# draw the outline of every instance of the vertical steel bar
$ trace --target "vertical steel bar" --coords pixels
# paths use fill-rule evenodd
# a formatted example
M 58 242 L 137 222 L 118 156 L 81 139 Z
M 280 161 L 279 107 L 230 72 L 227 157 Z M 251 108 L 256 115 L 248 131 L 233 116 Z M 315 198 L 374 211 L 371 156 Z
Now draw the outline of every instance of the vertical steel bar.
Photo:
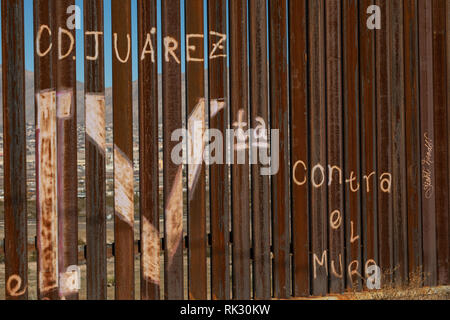
M 250 54 L 250 92 L 251 126 L 254 130 L 258 127 L 261 131 L 252 135 L 250 141 L 252 162 L 252 197 L 253 237 L 253 269 L 254 299 L 269 299 L 271 295 L 271 252 L 270 248 L 271 242 L 270 231 L 270 181 L 268 175 L 263 175 L 264 157 L 268 156 L 269 149 L 268 140 L 269 135 L 268 130 L 269 123 L 268 112 L 269 97 L 268 92 L 268 58 L 267 35 L 267 6 L 265 1 L 249 0 Z
M 54 18 L 55 0 L 39 0 L 34 2 L 35 71 L 36 125 L 36 179 L 37 193 L 36 198 L 38 262 L 37 270 L 38 274 L 38 299 L 58 299 L 58 222 L 57 199 L 57 158 L 56 135 L 57 118 L 56 111 L 56 61 L 57 57 L 56 28 Z
M 234 161 L 231 169 L 232 189 L 232 199 L 233 265 L 233 299 L 250 299 L 250 227 L 249 166 L 248 141 L 246 135 L 249 126 L 248 101 L 249 96 L 248 89 L 248 67 L 247 44 L 247 1 L 229 1 L 230 27 L 230 67 L 231 123 L 235 133 L 231 142 L 232 146 L 232 157 Z
M 113 72 L 113 115 L 114 137 L 114 194 L 115 216 L 115 295 L 117 300 L 134 300 L 134 214 L 133 161 L 132 85 L 131 34 L 131 0 L 112 0 L 111 7 L 112 28 Z
M 450 3 L 448 0 L 446 3 L 446 41 L 447 59 L 446 64 L 447 62 L 447 110 L 450 110 L 450 98 L 448 93 L 450 90 Z M 450 243 L 450 219 L 448 219 L 448 240 Z M 447 285 L 450 284 L 450 266 L 447 272 L 448 276 Z M 449 139 L 448 144 L 450 149 L 450 124 L 448 127 L 449 131 L 448 135 Z M 450 112 L 448 112 L 448 123 L 450 123 Z M 450 180 L 450 158 L 449 160 L 449 182 Z M 448 247 L 448 254 L 450 258 L 450 244 Z
M 338 0 L 331 0 L 326 2 L 326 63 L 327 86 L 326 90 L 327 98 L 327 131 L 328 163 L 332 169 L 329 173 L 328 196 L 328 205 L 331 222 L 328 227 L 329 243 L 330 275 L 330 293 L 336 293 L 343 292 L 345 284 L 344 247 L 344 227 L 342 224 L 342 219 L 344 212 L 344 188 L 342 172 L 344 155 L 343 138 L 343 115 L 342 92 L 342 50 L 341 27 L 341 2 Z
M 358 13 L 358 1 L 354 0 L 344 0 L 343 5 L 343 25 L 344 43 L 343 47 L 344 65 L 344 79 L 343 90 L 345 132 L 345 174 L 347 186 L 346 199 L 346 246 L 347 250 L 346 263 L 348 267 L 348 283 L 347 287 L 352 288 L 361 289 L 361 280 L 358 274 L 361 274 L 361 248 L 362 244 L 361 239 L 361 182 L 360 133 L 359 74 L 359 48 L 358 44 L 359 36 Z
M 388 2 L 388 8 L 387 12 L 389 21 L 388 28 L 388 64 L 389 108 L 391 113 L 392 171 L 393 226 L 394 256 L 394 279 L 396 284 L 403 284 L 407 278 L 407 227 L 406 180 L 405 119 L 404 67 L 403 59 L 404 55 L 403 30 L 403 0 L 394 0 Z
M 437 156 L 435 160 L 436 180 L 436 199 L 437 255 L 437 270 L 438 284 L 443 285 L 449 283 L 449 217 L 449 183 L 448 166 L 449 152 L 448 139 L 443 133 L 448 132 L 447 106 L 448 90 L 446 86 L 447 78 L 446 74 L 447 70 L 445 66 L 448 62 L 446 52 L 446 0 L 432 0 L 433 32 L 433 62 L 434 102 L 435 146 Z
M 404 58 L 405 66 L 405 117 L 406 133 L 407 189 L 408 253 L 408 268 L 409 274 L 421 271 L 422 263 L 422 237 L 421 222 L 422 218 L 421 211 L 421 171 L 420 144 L 421 140 L 420 135 L 419 82 L 419 66 L 417 4 L 417 0 L 408 0 L 404 2 L 404 34 L 405 54 Z
M 203 0 L 186 0 L 186 15 L 185 19 L 186 29 L 186 46 L 187 50 L 186 61 L 187 113 L 188 129 L 192 138 L 188 142 L 188 226 L 189 248 L 188 276 L 189 298 L 203 300 L 207 299 L 207 264 L 206 257 L 207 245 L 206 222 L 206 177 L 203 159 L 203 152 L 205 145 L 203 135 L 206 129 L 206 109 L 204 79 L 205 74 L 204 67 L 204 15 Z
M 291 128 L 292 202 L 292 232 L 293 254 L 293 296 L 308 296 L 310 292 L 310 269 L 309 254 L 310 250 L 309 241 L 310 230 L 309 225 L 309 208 L 310 210 L 308 179 L 310 175 L 308 144 L 309 139 L 308 120 L 309 115 L 308 86 L 308 63 L 309 59 L 308 44 L 308 20 L 307 1 L 289 1 L 289 10 L 290 82 Z
M 376 62 L 377 102 L 377 119 L 378 123 L 377 130 L 377 148 L 385 152 L 378 152 L 378 171 L 382 180 L 388 177 L 384 174 L 388 175 L 392 173 L 392 160 L 390 155 L 391 145 L 391 115 L 388 98 L 388 80 L 389 75 L 388 70 L 388 35 L 387 4 L 387 0 L 378 0 L 377 4 L 381 10 L 381 29 L 377 30 L 376 35 L 376 52 L 377 58 Z M 378 200 L 378 230 L 379 252 L 379 264 L 384 277 L 382 283 L 391 282 L 391 274 L 393 267 L 393 253 L 392 249 L 393 245 L 392 234 L 392 203 L 391 190 L 385 185 L 383 190 L 379 187 Z
M 78 265 L 78 192 L 77 169 L 77 128 L 76 93 L 76 55 L 75 26 L 68 30 L 67 23 L 68 15 L 67 10 L 70 6 L 75 4 L 75 0 L 57 0 L 54 13 L 58 34 L 58 40 L 57 45 L 58 51 L 56 84 L 57 92 L 56 100 L 57 106 L 57 154 L 58 180 L 57 184 L 58 206 L 59 275 L 60 287 L 59 296 L 68 300 L 78 299 L 78 288 L 72 288 L 73 272 L 69 267 Z
M 435 189 L 436 182 L 435 171 L 434 122 L 433 111 L 434 106 L 433 97 L 433 57 L 432 2 L 428 0 L 418 0 L 418 10 L 419 78 L 420 93 L 421 143 L 421 172 L 422 184 L 421 188 L 422 194 L 422 225 L 423 259 L 424 284 L 428 286 L 436 285 L 437 281 L 437 266 L 436 235 L 436 217 L 435 213 L 436 207 L 435 198 L 436 196 Z
M 104 33 L 103 0 L 84 0 L 85 58 L 85 114 L 86 134 L 85 138 L 86 162 L 86 209 L 87 269 L 87 299 L 92 300 L 107 300 L 106 229 L 106 124 L 104 69 Z
M 275 141 L 272 145 L 272 160 L 274 164 L 279 160 L 279 169 L 273 177 L 272 182 L 272 207 L 273 217 L 274 277 L 274 297 L 279 298 L 287 298 L 291 295 L 290 250 L 290 225 L 289 221 L 290 215 L 289 138 L 289 115 L 288 92 L 288 66 L 287 13 L 286 0 L 274 0 L 269 2 L 270 44 L 270 63 L 271 121 L 271 127 L 275 130 L 279 130 L 279 141 Z
M 328 291 L 328 263 L 327 254 L 328 250 L 327 223 L 327 189 L 325 185 L 325 168 L 327 161 L 326 110 L 325 90 L 326 86 L 325 72 L 326 68 L 325 59 L 325 9 L 324 2 L 320 1 L 310 0 L 308 5 L 309 19 L 309 50 L 310 64 L 309 68 L 310 90 L 310 115 L 309 119 L 310 137 L 310 164 L 311 168 L 310 199 L 311 210 L 310 221 L 311 249 L 311 268 L 312 276 L 311 291 L 314 296 L 325 295 Z
M 211 222 L 211 295 L 213 299 L 230 299 L 229 228 L 229 170 L 226 164 L 215 163 L 210 166 L 210 200 Z M 227 55 L 227 11 L 226 0 L 208 0 L 209 50 L 209 75 L 210 129 L 218 129 L 225 137 L 225 131 L 228 127 L 227 83 L 228 79 Z M 223 104 L 223 108 L 219 110 L 216 116 L 212 117 L 213 101 L 217 101 L 217 104 Z
M 177 143 L 171 140 L 171 136 L 174 131 L 182 128 L 181 71 L 181 37 L 180 0 L 162 1 L 162 34 L 165 53 L 162 66 L 163 74 L 162 92 L 163 108 L 164 152 L 164 195 L 165 217 L 165 288 L 165 299 L 184 299 L 183 252 L 183 184 L 182 177 L 183 169 L 181 165 L 175 164 L 170 155 Z
M 4 216 L 5 238 L 4 242 L 5 256 L 5 277 L 6 281 L 5 294 L 7 300 L 20 300 L 28 298 L 28 288 L 27 235 L 27 210 L 26 153 L 25 86 L 24 41 L 24 5 L 23 0 L 2 0 L 2 67 L 3 103 L 4 189 Z
M 159 140 L 158 87 L 157 44 L 157 0 L 138 0 L 138 27 L 139 57 L 139 120 L 140 152 L 140 206 L 141 262 L 141 300 L 155 300 L 160 298 L 160 251 L 161 253 L 159 202 Z
M 378 243 L 377 230 L 378 225 L 377 214 L 378 177 L 377 166 L 377 121 L 376 117 L 377 113 L 376 98 L 376 30 L 372 30 L 367 27 L 368 11 L 373 2 L 370 0 L 362 0 L 359 9 L 360 21 L 360 88 L 361 110 L 361 168 L 363 177 L 362 186 L 362 201 L 363 223 L 362 236 L 364 243 L 363 251 L 364 267 L 378 263 Z M 373 14 L 373 10 L 369 13 Z

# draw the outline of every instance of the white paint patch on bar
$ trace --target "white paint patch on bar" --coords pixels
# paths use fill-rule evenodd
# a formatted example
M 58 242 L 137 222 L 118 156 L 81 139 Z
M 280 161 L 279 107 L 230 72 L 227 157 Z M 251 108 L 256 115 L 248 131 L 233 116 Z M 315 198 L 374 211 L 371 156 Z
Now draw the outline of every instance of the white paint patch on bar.
M 210 101 L 210 114 L 211 118 L 213 118 L 220 112 L 225 109 L 225 100 L 223 99 L 216 99 Z
M 56 91 L 44 91 L 36 95 L 38 110 L 38 122 L 37 126 L 38 138 L 38 167 L 39 179 L 38 183 L 39 205 L 39 209 L 38 216 L 40 220 L 40 228 L 39 241 L 38 245 L 40 254 L 39 261 L 39 268 L 40 272 L 39 283 L 40 292 L 44 295 L 58 287 L 58 225 L 57 202 L 57 176 L 56 121 Z
M 183 199 L 182 176 L 182 165 L 178 169 L 166 207 L 166 229 L 168 234 L 167 239 L 167 247 L 169 260 L 169 264 L 171 264 L 173 256 L 181 243 L 183 231 Z M 194 142 L 192 146 L 188 146 L 188 157 L 195 157 L 192 163 L 201 163 L 197 165 L 189 165 L 188 182 L 189 192 L 192 192 L 196 185 L 202 164 L 203 153 L 205 148 L 205 143 L 203 138 L 206 128 L 206 118 L 205 107 L 206 109 L 205 99 L 201 98 L 188 120 L 188 127 L 191 137 Z M 225 108 L 225 104 L 224 100 L 211 100 L 211 117 L 215 117 L 221 111 Z
M 159 234 L 155 227 L 150 223 L 146 217 L 143 217 L 141 223 L 143 223 L 142 228 L 143 232 L 142 237 L 143 253 L 143 275 L 146 280 L 159 285 L 160 283 L 160 239 Z
M 114 189 L 115 211 L 117 216 L 132 227 L 134 226 L 134 204 L 133 200 L 134 196 L 133 181 L 133 164 L 123 152 L 116 146 L 114 146 Z
M 206 128 L 205 117 L 206 119 L 205 108 L 205 99 L 200 99 L 193 112 L 189 117 L 188 122 L 188 129 L 191 139 L 188 139 L 188 158 L 190 164 L 188 168 L 188 183 L 189 191 L 193 190 L 194 186 L 197 182 L 201 170 L 203 157 L 203 153 L 205 148 L 205 142 L 203 138 Z
M 181 242 L 183 231 L 183 199 L 182 176 L 182 166 L 180 166 L 177 172 L 168 201 L 166 207 L 166 220 L 167 240 L 166 238 L 169 261 L 169 266 L 172 262 L 172 259 L 179 246 Z
M 188 123 L 188 128 L 191 139 L 188 140 L 188 155 L 190 164 L 188 170 L 189 171 L 188 186 L 191 196 L 197 182 L 203 162 L 203 154 L 205 150 L 206 143 L 205 142 L 204 136 L 206 129 L 206 106 L 205 99 L 201 98 L 189 118 Z M 225 108 L 225 102 L 220 100 L 211 100 L 210 106 L 211 118 L 215 117 L 217 114 Z
M 72 90 L 68 90 L 66 91 L 62 91 L 57 93 L 57 117 L 60 119 L 64 119 L 69 118 L 73 115 L 73 111 L 72 104 L 73 94 Z
M 104 153 L 106 149 L 106 135 L 105 112 L 105 95 L 90 94 L 86 94 L 85 99 L 85 103 L 86 133 L 98 146 Z
M 81 287 L 81 271 L 79 266 L 73 265 L 75 266 L 69 266 L 66 271 L 66 272 L 60 274 L 60 297 L 64 297 L 70 294 L 78 293 Z

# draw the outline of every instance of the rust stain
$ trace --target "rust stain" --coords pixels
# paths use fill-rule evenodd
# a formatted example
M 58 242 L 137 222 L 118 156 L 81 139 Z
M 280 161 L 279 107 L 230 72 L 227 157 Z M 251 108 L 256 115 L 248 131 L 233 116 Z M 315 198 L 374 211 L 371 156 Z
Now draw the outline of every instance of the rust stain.
M 114 148 L 114 172 L 115 180 L 114 186 L 115 198 L 115 212 L 118 217 L 132 227 L 134 224 L 134 214 L 133 191 L 133 164 L 123 152 L 116 146 Z
M 143 243 L 143 252 L 147 253 L 143 255 L 143 276 L 146 280 L 159 285 L 160 283 L 160 265 L 159 261 L 160 253 L 160 249 L 159 245 L 160 241 L 159 233 L 145 216 L 142 221 L 143 225 L 142 229 L 143 231 L 142 237 Z
M 40 292 L 44 295 L 54 289 L 58 287 L 58 267 L 57 263 L 58 259 L 57 242 L 58 237 L 57 230 L 58 225 L 57 206 L 57 168 L 56 145 L 56 91 L 45 91 L 37 94 L 38 114 L 38 147 L 39 157 L 38 161 L 39 183 L 39 211 L 40 222 L 39 247 L 40 251 L 39 268 L 40 272 L 39 283 Z
M 106 140 L 105 107 L 105 99 L 104 95 L 86 94 L 85 100 L 86 116 L 86 133 L 98 146 L 104 153 L 106 149 Z

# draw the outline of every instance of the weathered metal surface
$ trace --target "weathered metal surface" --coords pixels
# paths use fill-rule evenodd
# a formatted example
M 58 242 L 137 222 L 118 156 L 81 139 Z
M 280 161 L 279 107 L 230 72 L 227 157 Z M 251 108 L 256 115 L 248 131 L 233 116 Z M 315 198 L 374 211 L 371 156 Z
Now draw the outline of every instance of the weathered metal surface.
M 390 150 L 392 146 L 391 139 L 391 115 L 388 98 L 388 80 L 389 75 L 388 64 L 388 27 L 389 23 L 387 20 L 387 0 L 379 0 L 376 4 L 380 7 L 381 15 L 381 29 L 376 31 L 376 77 L 377 99 L 377 146 L 379 150 L 383 150 L 383 152 L 378 152 L 378 171 L 381 173 L 392 172 L 392 162 Z M 379 256 L 379 265 L 383 274 L 383 283 L 388 283 L 392 280 L 393 260 L 392 207 L 392 196 L 390 192 L 378 192 L 378 234 Z
M 229 168 L 227 164 L 211 164 L 209 177 L 210 181 L 211 241 L 211 295 L 212 299 L 230 299 L 230 266 L 229 243 L 229 223 L 230 219 L 229 190 Z M 210 102 L 210 113 L 209 123 L 210 129 L 216 129 L 225 134 L 225 131 L 228 127 L 228 111 L 227 86 L 228 80 L 227 55 L 227 47 L 228 43 L 227 34 L 227 9 L 226 0 L 210 0 L 208 3 L 208 30 L 210 33 L 208 40 L 209 48 L 208 53 L 217 52 L 208 62 L 209 82 L 209 101 L 215 100 L 220 101 L 225 104 L 225 108 L 214 117 L 211 117 L 211 112 L 212 106 Z
M 103 0 L 84 0 L 85 52 L 85 90 L 86 156 L 86 205 L 87 237 L 87 299 L 92 300 L 107 300 L 107 276 L 106 257 L 107 253 L 106 238 L 106 128 L 105 119 L 106 115 L 104 73 L 104 31 Z
M 310 139 L 309 145 L 311 173 L 310 198 L 310 213 L 311 265 L 310 269 L 311 275 L 311 293 L 316 296 L 325 295 L 328 290 L 328 263 L 327 259 L 328 243 L 328 235 L 327 189 L 324 185 L 325 175 L 321 168 L 325 168 L 327 161 L 326 126 L 326 107 L 325 92 L 326 84 L 325 71 L 326 67 L 325 56 L 325 9 L 324 2 L 318 2 L 312 0 L 308 2 L 309 22 L 309 56 L 310 60 L 309 71 L 309 84 L 310 110 L 309 117 Z
M 378 222 L 377 211 L 378 207 L 377 202 L 378 191 L 377 154 L 377 112 L 376 89 L 376 52 L 375 48 L 376 44 L 376 30 L 372 30 L 367 27 L 367 10 L 372 4 L 372 0 L 364 0 L 360 2 L 359 12 L 360 20 L 360 35 L 359 39 L 360 45 L 360 88 L 361 110 L 361 167 L 362 173 L 366 176 L 366 180 L 362 182 L 362 186 L 363 190 L 362 195 L 362 224 L 363 253 L 364 269 L 367 264 L 374 263 L 378 264 Z M 363 276 L 367 276 L 364 271 Z
M 56 25 L 58 32 L 58 58 L 56 63 L 57 73 L 56 77 L 57 141 L 57 174 L 58 180 L 57 184 L 58 208 L 58 230 L 59 252 L 58 256 L 60 289 L 59 294 L 60 298 L 68 300 L 78 299 L 78 288 L 70 287 L 70 266 L 77 266 L 78 226 L 78 199 L 77 194 L 78 190 L 77 171 L 77 125 L 76 96 L 76 56 L 75 29 L 68 29 L 67 24 L 68 15 L 66 12 L 68 7 L 76 3 L 72 0 L 57 0 L 54 11 Z
M 181 55 L 180 0 L 162 2 L 162 30 L 163 44 L 167 54 L 163 58 L 162 72 L 163 70 L 162 85 L 164 154 L 163 158 L 164 172 L 165 240 L 165 252 L 164 287 L 166 299 L 184 299 L 183 246 L 183 191 L 182 166 L 175 164 L 171 158 L 172 151 L 178 142 L 170 140 L 173 130 L 182 129 L 181 66 L 179 58 Z
M 141 253 L 141 299 L 155 300 L 160 298 L 160 287 L 161 283 L 160 274 L 160 226 L 159 203 L 159 171 L 158 154 L 159 150 L 158 99 L 158 89 L 157 48 L 156 44 L 157 31 L 157 0 L 148 1 L 140 0 L 138 4 L 138 32 L 139 50 L 142 54 L 139 58 L 139 125 L 140 147 L 140 227 L 142 252 Z
M 205 165 L 203 161 L 203 153 L 205 146 L 203 137 L 206 127 L 205 85 L 204 57 L 204 13 L 203 0 L 187 0 L 185 4 L 187 8 L 185 20 L 186 26 L 186 46 L 187 50 L 186 61 L 186 73 L 188 130 L 191 136 L 188 142 L 188 225 L 189 248 L 188 279 L 189 298 L 203 300 L 207 299 L 207 263 L 206 259 L 207 249 L 206 216 L 206 178 Z M 193 118 L 195 112 L 199 115 L 198 120 Z
M 132 90 L 131 31 L 131 1 L 113 0 L 111 4 L 112 33 L 113 101 L 114 149 L 114 200 L 115 222 L 115 297 L 119 300 L 134 300 L 134 252 L 133 248 L 134 240 L 134 203 L 133 172 L 133 143 Z
M 270 112 L 271 122 L 271 128 L 275 130 L 279 130 L 279 143 L 279 154 L 275 156 L 279 159 L 279 169 L 272 179 L 272 206 L 273 228 L 273 239 L 274 255 L 273 272 L 274 296 L 277 298 L 286 298 L 291 296 L 290 271 L 290 227 L 289 218 L 290 214 L 289 141 L 289 116 L 288 93 L 288 73 L 287 18 L 286 1 L 278 0 L 269 1 L 270 49 L 270 72 L 270 86 L 271 108 Z M 272 148 L 273 152 L 278 151 L 274 149 L 272 143 Z
M 347 279 L 347 287 L 361 289 L 361 272 L 362 268 L 361 251 L 361 186 L 362 180 L 361 176 L 360 141 L 360 123 L 359 80 L 359 58 L 358 35 L 359 30 L 358 21 L 358 1 L 354 0 L 344 0 L 343 5 L 343 39 L 344 43 L 343 48 L 344 62 L 343 71 L 344 75 L 343 86 L 344 119 L 345 133 L 344 143 L 345 149 L 345 161 L 346 165 L 344 170 L 347 184 L 346 195 L 346 213 L 345 218 L 346 228 L 346 265 L 348 266 Z
M 404 56 L 403 29 L 403 1 L 396 0 L 387 2 L 388 36 L 388 65 L 389 107 L 391 114 L 391 137 L 392 177 L 393 230 L 394 270 L 394 279 L 395 283 L 400 285 L 405 283 L 408 275 L 407 248 L 407 238 L 406 175 L 405 124 L 404 65 L 403 54 Z
M 406 158 L 407 182 L 407 195 L 405 195 L 407 200 L 408 242 L 408 273 L 410 274 L 421 270 L 422 262 L 422 240 L 421 173 L 421 158 L 420 154 L 421 146 L 420 127 L 419 82 L 418 17 L 417 4 L 416 0 L 404 1 L 404 55 L 405 84 L 404 87 L 405 100 Z
M 58 222 L 57 199 L 57 157 L 56 134 L 57 130 L 56 105 L 56 67 L 57 51 L 53 42 L 56 32 L 56 25 L 52 15 L 55 9 L 55 0 L 40 0 L 34 2 L 35 75 L 36 121 L 36 196 L 38 264 L 37 268 L 38 274 L 38 299 L 49 299 L 54 300 L 58 299 L 58 286 L 59 282 L 58 263 Z
M 235 136 L 231 142 L 232 146 L 231 156 L 235 159 L 231 169 L 232 195 L 231 193 L 233 245 L 232 275 L 233 279 L 233 298 L 240 300 L 250 298 L 250 229 L 249 152 L 248 138 L 244 134 L 249 128 L 249 114 L 248 109 L 249 105 L 248 80 L 247 23 L 247 3 L 240 1 L 231 1 L 229 4 L 230 26 L 230 80 L 231 126 L 235 131 Z
M 448 0 L 446 3 L 446 41 L 447 45 L 446 49 L 447 57 L 446 63 L 447 67 L 447 112 L 450 107 L 450 99 L 448 93 L 450 89 L 450 3 Z M 450 265 L 448 265 L 447 273 L 448 277 L 447 284 L 450 283 Z M 449 217 L 448 226 L 448 236 L 450 242 L 450 219 Z M 448 132 L 448 139 L 449 137 L 448 144 L 450 149 L 450 124 L 448 127 L 449 131 Z M 450 245 L 448 245 L 448 258 L 450 264 Z M 448 123 L 450 123 L 450 112 L 448 112 Z M 450 180 L 450 168 L 449 170 L 449 182 Z
M 424 284 L 429 286 L 436 285 L 437 281 L 437 266 L 436 235 L 436 221 L 435 212 L 436 208 L 435 189 L 436 182 L 435 169 L 434 121 L 433 82 L 432 21 L 432 12 L 431 1 L 425 0 L 418 0 L 418 33 L 419 55 L 420 117 L 421 121 L 420 125 L 421 161 L 421 189 L 422 211 L 422 224 L 423 260 Z
M 308 82 L 308 67 L 309 63 L 307 5 L 307 1 L 289 1 L 289 10 L 290 80 L 291 131 L 291 162 L 292 170 L 291 174 L 292 196 L 292 228 L 293 260 L 292 270 L 293 278 L 293 293 L 295 297 L 310 295 L 310 263 L 309 254 L 310 250 L 309 225 L 309 211 L 310 207 L 308 178 L 310 174 L 309 149 L 309 136 L 308 123 L 309 119 Z
M 5 257 L 5 273 L 6 285 L 5 296 L 7 300 L 22 300 L 28 298 L 28 288 L 27 237 L 27 194 L 26 171 L 26 160 L 25 81 L 24 46 L 24 1 L 2 0 L 2 60 L 3 136 L 4 192 L 4 215 L 5 237 L 4 241 Z
M 449 283 L 449 200 L 449 151 L 448 138 L 443 133 L 448 132 L 448 112 L 447 107 L 448 89 L 446 85 L 447 79 L 445 64 L 448 63 L 446 51 L 446 22 L 448 19 L 446 11 L 446 0 L 432 0 L 432 6 L 433 28 L 433 65 L 434 117 L 435 143 L 435 150 L 436 154 L 435 161 L 436 184 L 435 188 L 436 192 L 436 233 L 437 239 L 436 243 L 437 247 L 437 278 L 438 284 L 443 285 Z
M 329 291 L 332 293 L 339 293 L 343 292 L 345 286 L 344 247 L 344 226 L 342 222 L 344 210 L 344 188 L 342 172 L 344 156 L 344 143 L 342 89 L 342 45 L 341 6 L 340 1 L 336 0 L 326 1 L 326 26 L 325 30 L 326 36 L 326 63 L 327 85 L 326 89 L 327 95 L 327 130 L 328 162 L 332 169 L 329 173 L 330 177 L 328 187 L 328 209 L 331 223 L 328 224 L 329 246 L 329 263 L 330 267 L 329 274 Z
M 251 127 L 260 130 L 251 136 L 249 142 L 251 147 L 252 167 L 251 171 L 252 177 L 252 199 L 253 261 L 253 274 L 259 275 L 253 278 L 254 299 L 269 299 L 271 295 L 271 255 L 270 246 L 271 242 L 270 197 L 270 181 L 269 176 L 262 175 L 261 171 L 265 157 L 269 155 L 269 120 L 268 107 L 269 101 L 268 92 L 269 82 L 268 78 L 267 21 L 267 6 L 265 1 L 251 0 L 249 4 L 250 70 L 250 91 Z

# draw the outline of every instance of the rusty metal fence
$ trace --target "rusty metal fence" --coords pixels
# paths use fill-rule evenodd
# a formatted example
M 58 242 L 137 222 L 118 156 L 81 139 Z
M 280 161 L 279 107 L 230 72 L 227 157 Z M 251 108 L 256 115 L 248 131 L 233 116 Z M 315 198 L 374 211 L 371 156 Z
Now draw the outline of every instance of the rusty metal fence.
M 80 248 L 78 241 L 77 121 L 75 31 L 67 28 L 67 9 L 75 0 L 34 0 L 36 243 L 28 246 L 27 181 L 25 107 L 24 0 L 2 0 L 2 35 L 4 182 L 4 258 L 6 299 L 28 299 L 32 292 L 39 299 L 80 299 L 83 289 L 87 299 L 106 299 L 111 276 L 115 299 L 258 299 L 318 296 L 348 291 L 373 289 L 377 284 L 403 286 L 419 276 L 425 286 L 449 285 L 450 109 L 450 1 L 438 0 L 185 0 L 185 12 L 180 11 L 180 0 L 162 0 L 159 14 L 158 0 L 137 0 L 137 17 L 132 15 L 131 0 L 111 0 L 112 40 L 112 107 L 105 100 L 104 9 L 102 0 L 84 0 L 85 122 L 85 200 L 86 243 Z M 106 148 L 106 111 L 113 109 L 114 213 L 114 242 L 107 243 Z M 138 59 L 139 159 L 133 159 L 132 22 L 137 19 Z M 173 138 L 175 130 L 185 128 L 191 138 L 184 141 L 186 164 L 173 161 L 181 141 Z M 230 140 L 219 142 L 212 132 L 225 136 L 229 128 L 238 133 Z M 30 277 L 29 252 L 37 251 L 35 274 Z M 139 189 L 135 194 L 133 163 L 139 161 Z M 213 147 L 216 160 L 221 150 L 231 151 L 218 162 L 205 156 Z M 114 257 L 114 274 L 108 277 L 107 261 Z M 162 81 L 158 73 L 158 60 L 162 61 Z M 28 279 L 37 277 L 35 287 Z M 80 265 L 86 268 L 81 279 Z M 162 29 L 157 31 L 159 15 Z

